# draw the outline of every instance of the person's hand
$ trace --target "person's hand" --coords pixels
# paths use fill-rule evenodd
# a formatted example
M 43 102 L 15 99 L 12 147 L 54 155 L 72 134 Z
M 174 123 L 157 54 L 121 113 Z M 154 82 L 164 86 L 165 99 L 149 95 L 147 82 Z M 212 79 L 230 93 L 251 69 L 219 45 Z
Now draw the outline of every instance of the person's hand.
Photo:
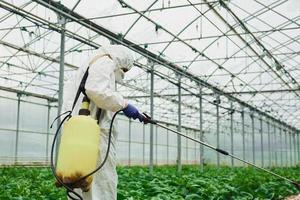
M 138 118 L 141 121 L 143 117 L 139 112 L 137 108 L 132 105 L 128 103 L 127 108 L 126 106 L 123 110 L 123 113 L 129 118 L 135 119 L 134 120 Z

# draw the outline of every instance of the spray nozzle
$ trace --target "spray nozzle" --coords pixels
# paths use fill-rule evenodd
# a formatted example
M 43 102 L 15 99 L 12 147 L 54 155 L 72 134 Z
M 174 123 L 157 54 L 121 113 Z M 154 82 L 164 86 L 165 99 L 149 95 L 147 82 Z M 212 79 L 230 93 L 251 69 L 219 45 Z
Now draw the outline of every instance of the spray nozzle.
M 151 117 L 144 112 L 143 111 L 143 115 L 144 119 L 143 120 L 144 124 L 148 124 L 149 123 L 153 124 L 157 124 L 157 121 L 152 119 L 151 118 Z
M 295 181 L 293 183 L 298 190 L 300 191 L 300 183 L 299 183 Z

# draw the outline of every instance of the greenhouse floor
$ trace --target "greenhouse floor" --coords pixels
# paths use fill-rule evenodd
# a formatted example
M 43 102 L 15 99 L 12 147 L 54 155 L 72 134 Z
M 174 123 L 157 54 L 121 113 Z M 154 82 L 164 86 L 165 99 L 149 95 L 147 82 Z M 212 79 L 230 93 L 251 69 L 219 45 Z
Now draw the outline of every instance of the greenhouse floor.
M 291 196 L 286 198 L 285 200 L 300 200 L 300 195 L 293 195 Z
M 228 200 L 239 199 L 245 200 L 256 199 L 284 199 L 290 196 L 299 194 L 297 190 L 289 183 L 279 180 L 268 174 L 249 168 L 235 168 L 225 167 L 205 166 L 203 172 L 200 171 L 198 166 L 184 166 L 181 175 L 176 174 L 176 167 L 170 166 L 161 166 L 154 169 L 153 175 L 148 174 L 148 168 L 144 167 L 118 167 L 119 180 L 118 191 L 118 200 L 128 199 L 129 200 L 141 200 L 145 199 L 158 200 L 178 200 L 183 199 L 187 200 L 210 199 Z M 54 180 L 49 168 L 33 167 L 4 167 L 0 169 L 0 200 L 26 200 L 41 199 L 54 200 L 66 200 L 65 190 L 61 189 L 57 189 L 54 185 Z M 284 176 L 300 181 L 300 167 L 292 168 L 273 168 L 272 171 Z M 297 196 L 292 199 L 298 199 Z

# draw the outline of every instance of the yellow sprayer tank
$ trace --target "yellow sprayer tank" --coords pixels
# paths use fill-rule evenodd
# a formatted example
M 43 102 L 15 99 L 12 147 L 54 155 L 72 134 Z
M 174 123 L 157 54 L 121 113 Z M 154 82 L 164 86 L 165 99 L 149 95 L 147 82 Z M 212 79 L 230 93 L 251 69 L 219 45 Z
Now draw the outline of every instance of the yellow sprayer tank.
M 80 115 L 75 116 L 71 117 L 68 121 L 64 123 L 59 149 L 56 170 L 58 177 L 66 184 L 70 184 L 82 177 L 88 174 L 96 169 L 97 162 L 99 155 L 100 132 L 100 128 L 96 120 L 91 117 L 90 115 L 82 114 L 82 110 L 88 110 L 88 102 L 83 102 Z M 92 181 L 92 176 L 90 176 L 82 181 L 80 181 L 70 187 L 76 188 L 80 188 L 84 191 L 89 191 Z

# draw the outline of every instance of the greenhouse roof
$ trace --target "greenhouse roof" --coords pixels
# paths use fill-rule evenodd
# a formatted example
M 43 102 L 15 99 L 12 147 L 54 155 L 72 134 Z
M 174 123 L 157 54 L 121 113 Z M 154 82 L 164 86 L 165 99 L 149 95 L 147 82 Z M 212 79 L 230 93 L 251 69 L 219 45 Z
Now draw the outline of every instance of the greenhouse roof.
M 300 51 L 300 1 L 296 0 L 220 0 L 216 1 L 208 0 L 143 0 L 108 1 L 104 0 L 69 0 L 61 1 L 61 5 L 51 1 L 35 0 L 1 1 L 0 19 L 1 23 L 0 32 L 0 85 L 3 90 L 21 91 L 43 97 L 57 98 L 59 73 L 61 26 L 66 16 L 65 38 L 65 80 L 69 79 L 77 68 L 81 66 L 96 49 L 112 42 L 128 46 L 134 54 L 136 67 L 129 72 L 124 83 L 118 87 L 125 97 L 133 100 L 144 110 L 149 110 L 150 72 L 152 66 L 155 71 L 155 103 L 158 116 L 166 120 L 177 119 L 178 74 L 188 75 L 181 77 L 183 116 L 186 125 L 194 126 L 199 117 L 197 113 L 198 105 L 199 84 L 201 80 L 203 99 L 210 103 L 205 107 L 206 112 L 215 113 L 214 101 L 221 94 L 221 105 L 224 113 L 232 106 L 233 110 L 241 111 L 241 106 L 235 103 L 231 105 L 229 99 L 239 100 L 254 108 L 299 129 L 300 105 Z

